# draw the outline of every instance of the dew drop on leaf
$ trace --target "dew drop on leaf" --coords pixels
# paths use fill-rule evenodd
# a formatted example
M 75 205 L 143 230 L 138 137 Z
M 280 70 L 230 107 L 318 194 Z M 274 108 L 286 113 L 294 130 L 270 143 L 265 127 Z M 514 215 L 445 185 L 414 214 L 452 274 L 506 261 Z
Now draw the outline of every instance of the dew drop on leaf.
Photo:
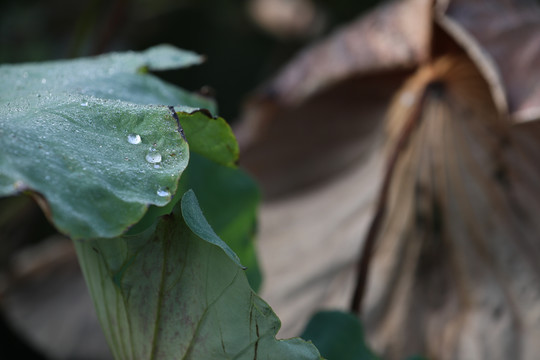
M 156 152 L 151 152 L 146 155 L 146 161 L 153 164 L 158 163 L 162 161 L 162 155 Z
M 171 195 L 170 191 L 165 187 L 160 187 L 157 191 L 157 195 L 161 197 L 167 197 Z
M 128 142 L 131 144 L 137 144 L 141 143 L 141 139 L 140 135 L 136 134 L 129 134 L 127 138 Z

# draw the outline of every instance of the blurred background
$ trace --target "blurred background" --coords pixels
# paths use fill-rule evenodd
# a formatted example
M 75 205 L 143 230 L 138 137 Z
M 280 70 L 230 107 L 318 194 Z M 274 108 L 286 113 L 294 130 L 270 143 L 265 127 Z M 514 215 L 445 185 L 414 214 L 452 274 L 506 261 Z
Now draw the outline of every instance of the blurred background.
M 207 60 L 204 65 L 189 69 L 159 73 L 161 78 L 190 90 L 211 95 L 217 99 L 220 115 L 230 122 L 238 118 L 246 98 L 303 48 L 374 7 L 380 0 L 123 0 L 110 1 L 100 0 L 77 1 L 59 0 L 13 0 L 0 2 L 0 63 L 32 62 L 90 56 L 114 51 L 143 50 L 156 44 L 167 43 L 205 55 Z M 0 199 L 0 331 L 1 359 L 8 353 L 31 359 L 101 359 L 110 357 L 93 311 L 70 241 L 58 235 L 45 219 L 36 204 L 27 197 Z
M 220 107 L 220 115 L 231 121 L 236 118 L 240 104 L 247 94 L 271 75 L 303 46 L 330 32 L 336 27 L 351 20 L 380 2 L 380 0 L 188 0 L 122 0 L 112 1 L 98 0 L 80 1 L 52 0 L 48 1 L 29 0 L 25 1 L 3 1 L 0 6 L 0 63 L 9 63 L 62 59 L 95 55 L 112 51 L 141 50 L 160 43 L 168 43 L 203 54 L 208 58 L 205 65 L 185 71 L 177 71 L 161 75 L 171 81 L 193 91 L 213 91 Z

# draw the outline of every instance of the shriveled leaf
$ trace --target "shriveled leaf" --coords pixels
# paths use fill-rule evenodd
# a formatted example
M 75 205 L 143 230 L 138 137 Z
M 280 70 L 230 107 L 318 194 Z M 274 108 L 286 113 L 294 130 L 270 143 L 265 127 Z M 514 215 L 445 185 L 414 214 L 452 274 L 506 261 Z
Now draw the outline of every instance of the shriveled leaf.
M 430 2 L 422 0 L 410 0 L 387 4 L 364 16 L 302 52 L 248 102 L 240 125 L 235 129 L 242 151 L 241 163 L 261 182 L 264 194 L 270 197 L 278 197 L 328 181 L 337 174 L 350 170 L 359 161 L 365 159 L 371 145 L 371 135 L 377 128 L 388 100 L 418 63 L 428 55 L 427 48 L 429 40 Z
M 373 242 L 374 250 L 363 313 L 367 320 L 366 331 L 375 348 L 391 359 L 401 359 L 409 354 L 428 353 L 440 359 L 483 358 L 534 358 L 536 353 L 538 280 L 537 238 L 540 230 L 533 220 L 539 210 L 540 197 L 534 187 L 540 180 L 536 165 L 539 158 L 539 121 L 516 125 L 512 120 L 523 121 L 521 107 L 529 107 L 527 120 L 534 120 L 535 88 L 535 5 L 528 8 L 521 3 L 506 5 L 477 2 L 452 1 L 445 13 L 442 0 L 424 22 L 432 34 L 431 44 L 424 43 L 429 57 L 411 66 L 423 66 L 422 74 L 395 98 L 391 118 L 400 118 L 388 128 L 385 152 L 377 143 L 383 120 L 385 97 L 392 94 L 389 70 L 368 75 L 342 72 L 343 79 L 318 88 L 327 74 L 319 60 L 332 57 L 308 49 L 271 83 L 269 93 L 258 96 L 248 107 L 239 133 L 245 150 L 241 162 L 261 180 L 268 200 L 262 209 L 260 246 L 266 283 L 262 291 L 284 322 L 284 327 L 293 334 L 315 307 L 343 307 L 351 293 L 351 279 L 355 270 L 354 252 L 365 237 L 367 222 L 383 220 Z M 467 32 L 468 25 L 489 34 L 490 46 L 484 50 L 482 37 Z M 392 188 L 374 210 L 374 192 L 377 187 Z M 380 176 L 381 165 L 395 163 L 395 171 L 385 178 Z M 295 64 L 317 64 L 311 72 L 300 67 L 293 71 Z M 500 61 L 514 64 L 501 76 Z M 394 79 L 393 86 L 410 75 L 402 71 Z M 525 38 L 495 35 L 514 33 L 513 26 Z M 531 8 L 531 16 L 520 17 L 515 14 Z M 300 267 L 297 259 L 305 257 L 313 260 Z M 370 47 L 358 42 L 359 50 L 371 53 Z M 386 84 L 387 89 L 374 101 L 375 93 Z M 442 81 L 439 61 L 446 62 Z M 293 241 L 294 251 L 283 249 Z M 417 21 L 417 16 L 409 15 L 410 21 Z M 294 278 L 285 269 L 294 269 Z M 512 84 L 505 88 L 506 76 Z M 367 90 L 361 94 L 363 80 Z M 362 129 L 359 124 L 373 124 Z M 279 265 L 270 263 L 278 257 Z
M 370 215 L 381 171 L 382 159 L 377 150 L 382 121 L 391 97 L 425 53 L 422 44 L 427 44 L 427 30 L 416 31 L 420 23 L 429 24 L 428 4 L 420 0 L 388 5 L 377 10 L 373 16 L 367 15 L 300 54 L 248 103 L 237 131 L 242 151 L 240 162 L 260 183 L 267 202 L 261 208 L 259 240 L 260 261 L 265 278 L 262 293 L 284 321 L 283 334 L 292 335 L 300 332 L 311 314 L 320 307 L 347 308 L 353 284 L 354 264 Z M 391 46 L 402 39 L 405 34 L 417 34 L 398 46 Z M 373 42 L 372 39 L 387 39 L 388 43 Z M 297 259 L 310 259 L 299 264 Z M 386 26 L 373 26 L 382 23 Z
M 276 97 L 281 102 L 289 105 L 297 104 L 327 87 L 348 79 L 352 76 L 405 68 L 415 67 L 423 59 L 427 57 L 427 47 L 429 40 L 430 2 L 423 0 L 407 0 L 386 4 L 359 18 L 354 22 L 342 28 L 319 43 L 305 50 L 288 65 L 282 71 L 266 89 L 270 95 Z
M 481 48 L 481 52 L 487 53 L 490 61 L 477 64 L 485 68 L 491 66 L 495 67 L 492 71 L 497 73 L 501 79 L 502 91 L 508 104 L 509 112 L 517 122 L 534 120 L 540 118 L 540 88 L 537 81 L 540 76 L 540 49 L 538 45 L 540 41 L 540 4 L 534 0 L 516 0 L 509 2 L 502 0 L 490 1 L 489 6 L 482 2 L 474 2 L 459 0 L 450 1 L 442 1 L 443 21 L 454 23 L 454 27 L 450 26 L 450 30 L 456 27 L 460 28 Z M 463 43 L 470 51 L 474 46 L 470 41 L 464 41 Z M 460 37 L 455 33 L 456 38 Z
M 304 339 L 311 340 L 317 347 L 323 357 L 329 360 L 374 360 L 379 359 L 369 348 L 366 344 L 364 338 L 363 330 L 360 322 L 356 315 L 338 311 L 321 311 L 312 316 L 302 335 Z
M 314 346 L 300 339 L 276 340 L 275 335 L 281 324 L 268 305 L 252 292 L 243 271 L 224 251 L 223 247 L 215 245 L 213 232 L 200 217 L 201 212 L 192 194 L 181 203 L 182 210 L 178 206 L 172 214 L 163 218 L 155 227 L 135 236 L 126 236 L 114 239 L 101 239 L 86 241 L 77 241 L 76 245 L 82 268 L 92 293 L 109 343 L 116 359 L 150 358 L 169 359 L 320 359 Z M 191 230 L 182 217 L 182 213 L 189 213 L 195 216 L 198 230 L 205 238 L 200 237 Z
M 208 103 L 145 73 L 144 69 L 161 70 L 193 65 L 202 61 L 199 56 L 167 46 L 160 46 L 141 53 L 123 53 L 70 61 L 58 61 L 36 64 L 6 65 L 0 66 L 0 81 L 11 86 L 2 86 L 0 90 L 0 145 L 3 150 L 0 156 L 0 196 L 7 196 L 28 190 L 39 197 L 48 215 L 61 231 L 75 238 L 117 236 L 141 218 L 149 205 L 165 206 L 177 188 L 177 182 L 188 161 L 188 147 L 180 133 L 177 119 L 166 105 L 190 105 L 199 106 Z M 180 118 L 198 117 L 197 113 L 181 113 Z M 156 106 L 141 104 L 164 104 Z
M 534 219 L 540 208 L 540 195 L 534 185 L 540 181 L 540 171 L 537 165 L 539 150 L 538 123 L 526 133 L 498 112 L 486 82 L 472 61 L 463 54 L 448 54 L 423 68 L 408 82 L 397 96 L 389 113 L 387 151 L 389 164 L 376 215 L 380 225 L 374 220 L 367 241 L 373 244 L 363 315 L 369 338 L 386 359 L 397 359 L 417 353 L 428 353 L 440 359 L 485 358 L 502 360 L 508 358 L 535 359 L 539 350 L 537 338 L 540 334 L 540 284 L 540 244 L 537 240 L 540 228 Z

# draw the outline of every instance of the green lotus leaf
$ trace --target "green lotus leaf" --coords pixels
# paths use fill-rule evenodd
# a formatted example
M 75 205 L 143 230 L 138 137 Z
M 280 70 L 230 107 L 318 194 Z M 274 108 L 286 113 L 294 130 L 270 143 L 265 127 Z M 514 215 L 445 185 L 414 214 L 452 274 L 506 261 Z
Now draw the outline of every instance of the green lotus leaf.
M 254 180 L 241 170 L 218 164 L 192 151 L 190 155 L 190 163 L 182 176 L 177 194 L 181 194 L 191 188 L 195 191 L 201 208 L 216 234 L 228 244 L 241 260 L 242 265 L 246 267 L 246 274 L 252 287 L 256 292 L 260 287 L 263 278 L 259 269 L 254 241 L 257 221 L 256 217 L 260 198 L 259 190 Z
M 172 214 L 165 216 L 154 226 L 139 234 L 111 239 L 100 239 L 85 241 L 76 241 L 77 252 L 109 344 L 116 359 L 292 359 L 320 359 L 319 353 L 314 346 L 298 338 L 287 340 L 276 340 L 275 336 L 280 326 L 280 322 L 269 306 L 250 289 L 247 279 L 241 267 L 233 261 L 222 244 L 215 242 L 217 236 L 206 223 L 193 192 L 187 192 Z M 189 214 L 186 220 L 182 214 Z
M 128 52 L 75 60 L 0 66 L 0 115 L 0 196 L 9 196 L 22 192 L 29 192 L 39 199 L 47 214 L 58 229 L 74 238 L 113 237 L 119 235 L 142 218 L 149 205 L 164 206 L 171 201 L 181 174 L 188 163 L 189 151 L 179 125 L 183 118 L 199 117 L 193 107 L 215 108 L 213 102 L 163 82 L 148 72 L 148 70 L 165 70 L 193 65 L 202 62 L 201 56 L 167 46 L 159 46 L 140 53 Z M 190 112 L 175 112 L 169 106 L 190 106 Z

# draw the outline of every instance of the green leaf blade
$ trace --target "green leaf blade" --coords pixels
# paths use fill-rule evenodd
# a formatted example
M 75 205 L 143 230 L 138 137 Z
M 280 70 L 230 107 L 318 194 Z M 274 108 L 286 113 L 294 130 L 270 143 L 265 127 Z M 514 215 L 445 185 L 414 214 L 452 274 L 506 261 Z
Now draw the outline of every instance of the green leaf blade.
M 76 241 L 77 252 L 103 326 L 110 345 L 117 359 L 141 358 L 148 359 L 320 359 L 319 355 L 314 346 L 299 339 L 285 340 L 276 340 L 275 336 L 280 326 L 279 321 L 269 306 L 251 290 L 243 271 L 222 248 L 200 237 L 187 225 L 182 216 L 183 211 L 177 207 L 174 212 L 160 221 L 155 229 L 150 228 L 141 234 L 113 239 L 100 239 L 88 241 Z M 179 206 L 196 206 L 188 196 Z M 113 280 L 118 273 L 119 284 Z
M 219 164 L 231 167 L 236 167 L 239 155 L 239 147 L 235 137 L 230 127 L 223 118 L 213 118 L 204 113 L 200 112 L 192 112 L 192 116 L 184 118 L 181 123 L 192 150 L 193 151 Z
M 183 196 L 181 202 L 181 209 L 183 218 L 190 230 L 202 239 L 221 248 L 229 257 L 233 261 L 239 266 L 243 268 L 237 255 L 232 250 L 214 231 L 204 216 L 198 202 L 193 190 L 188 190 Z
M 190 155 L 190 163 L 183 175 L 179 185 L 179 194 L 191 189 L 197 194 L 197 198 L 204 215 L 216 233 L 238 256 L 245 267 L 247 276 L 252 288 L 256 291 L 260 288 L 262 281 L 262 275 L 259 268 L 254 240 L 256 233 L 258 207 L 261 197 L 258 187 L 254 180 L 240 169 L 221 165 L 202 156 L 192 151 Z
M 187 165 L 189 154 L 188 146 L 177 131 L 176 122 L 166 107 L 147 107 L 135 106 L 115 101 L 86 101 L 81 105 L 82 98 L 74 97 L 74 99 L 51 106 L 44 106 L 32 112 L 26 111 L 24 116 L 10 115 L 2 126 L 3 132 L 8 135 L 0 137 L 0 146 L 5 149 L 0 157 L 0 170 L 5 179 L 0 189 L 0 195 L 7 196 L 26 190 L 39 193 L 46 199 L 52 219 L 59 229 L 75 237 L 105 237 L 119 235 L 126 227 L 140 219 L 150 204 L 164 206 L 170 199 L 166 196 L 160 196 L 160 189 L 174 194 L 180 175 Z M 140 136 L 140 144 L 130 144 L 128 137 L 134 134 Z M 158 154 L 162 159 L 157 163 L 151 163 L 146 158 Z
M 30 192 L 41 198 L 46 212 L 59 230 L 74 238 L 109 237 L 118 236 L 140 220 L 150 205 L 163 206 L 170 202 L 189 157 L 188 145 L 178 131 L 178 124 L 167 105 L 212 106 L 212 102 L 165 83 L 149 74 L 142 73 L 141 69 L 162 70 L 195 65 L 202 61 L 201 56 L 165 45 L 152 48 L 142 53 L 127 52 L 75 60 L 0 66 L 0 81 L 11 86 L 0 87 L 0 145 L 4 151 L 0 154 L 0 196 L 10 196 L 22 192 Z M 138 138 L 136 145 L 128 141 L 130 136 Z

